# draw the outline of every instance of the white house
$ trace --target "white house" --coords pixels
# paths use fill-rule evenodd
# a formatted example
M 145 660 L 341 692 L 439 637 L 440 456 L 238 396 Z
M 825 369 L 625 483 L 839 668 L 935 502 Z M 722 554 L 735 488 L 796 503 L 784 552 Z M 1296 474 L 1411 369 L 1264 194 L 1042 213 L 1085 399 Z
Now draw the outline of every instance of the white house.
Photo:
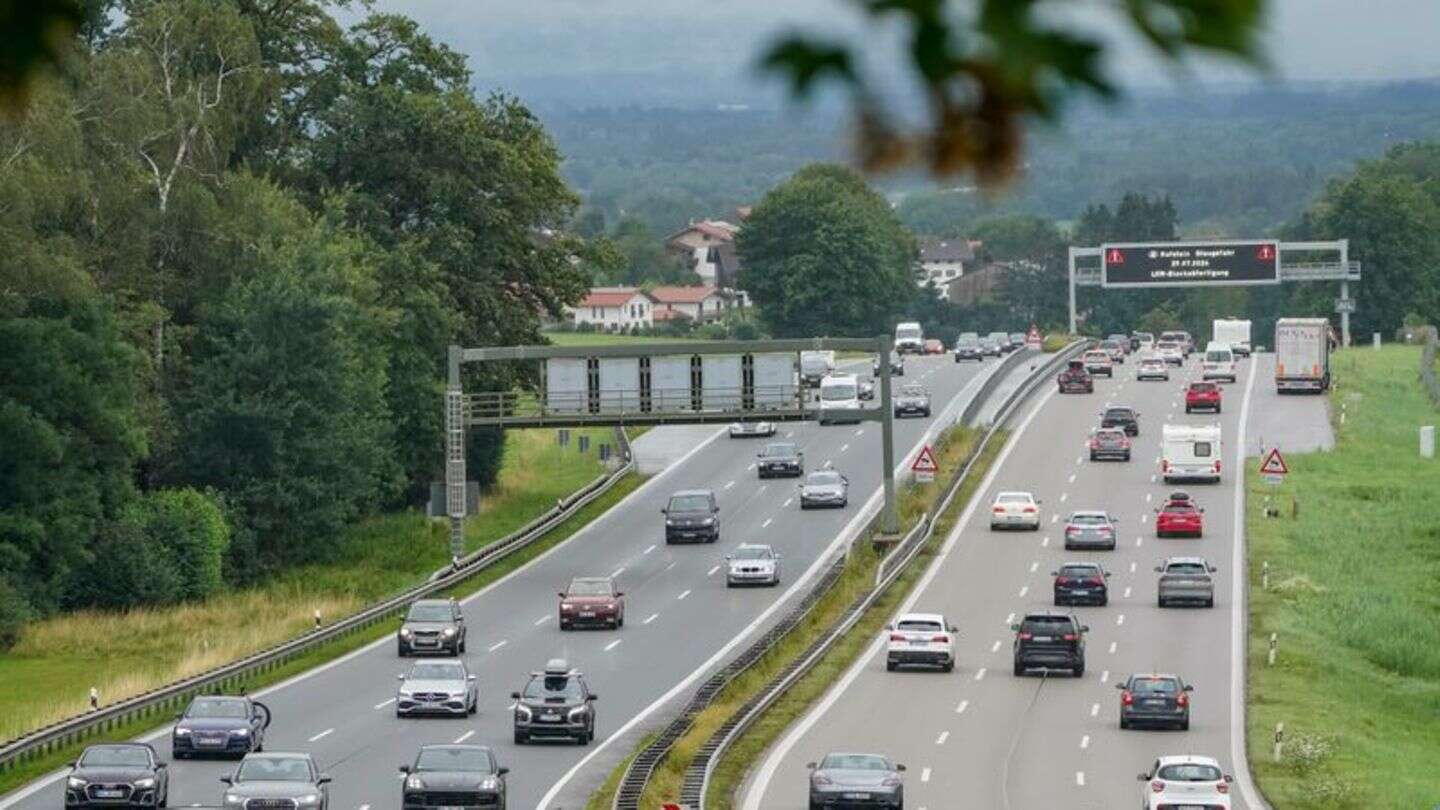
M 677 317 L 686 317 L 698 322 L 705 322 L 719 319 L 730 305 L 730 299 L 714 286 L 659 286 L 650 290 L 650 295 L 654 302 L 655 313 L 654 317 L 658 320 L 668 320 Z
M 974 248 L 977 244 L 964 239 L 953 239 L 945 240 L 927 237 L 920 240 L 920 259 L 922 274 L 918 282 L 922 286 L 929 285 L 938 289 L 941 299 L 948 299 L 951 282 L 963 276 L 966 262 L 973 262 L 975 257 Z
M 653 326 L 655 301 L 641 289 L 628 287 L 603 287 L 591 289 L 583 300 L 571 310 L 574 324 L 594 324 L 607 331 L 616 331 L 636 325 L 647 327 Z

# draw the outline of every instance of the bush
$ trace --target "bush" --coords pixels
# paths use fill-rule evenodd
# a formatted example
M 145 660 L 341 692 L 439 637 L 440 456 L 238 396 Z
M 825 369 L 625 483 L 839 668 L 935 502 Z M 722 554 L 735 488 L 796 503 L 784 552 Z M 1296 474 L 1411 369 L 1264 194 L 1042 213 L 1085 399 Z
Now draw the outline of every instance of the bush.
M 167 550 L 145 532 L 144 509 L 129 509 L 118 520 L 104 527 L 92 545 L 92 560 L 88 566 L 78 569 L 68 590 L 70 605 L 114 609 L 124 609 L 143 605 L 172 603 L 177 600 L 181 590 L 178 576 Z
M 0 651 L 7 650 L 15 644 L 18 640 L 22 626 L 34 616 L 30 605 L 18 590 L 5 577 L 0 577 Z
M 175 572 L 177 580 L 176 598 L 181 600 L 200 599 L 216 593 L 222 585 L 222 563 L 230 544 L 230 530 L 220 506 L 215 499 L 203 493 L 188 488 L 151 493 L 136 504 L 145 534 L 163 550 Z

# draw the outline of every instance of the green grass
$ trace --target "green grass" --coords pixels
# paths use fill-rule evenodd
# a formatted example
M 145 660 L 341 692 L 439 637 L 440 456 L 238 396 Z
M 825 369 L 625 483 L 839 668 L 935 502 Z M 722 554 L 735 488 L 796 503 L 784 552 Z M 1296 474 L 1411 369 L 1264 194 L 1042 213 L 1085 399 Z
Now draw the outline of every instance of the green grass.
M 1044 336 L 1042 344 L 1042 352 L 1051 353 L 1059 351 L 1077 339 L 1075 335 L 1060 333 L 1062 334 L 1049 334 Z
M 1250 759 L 1260 788 L 1277 810 L 1431 808 L 1440 802 L 1440 535 L 1440 462 L 1418 458 L 1417 426 L 1440 421 L 1417 382 L 1419 348 L 1350 349 L 1335 356 L 1337 387 L 1331 394 L 1332 416 L 1347 406 L 1334 451 L 1288 456 L 1290 475 L 1277 491 L 1259 479 L 1247 464 L 1250 605 L 1248 738 Z M 1285 723 L 1286 757 L 1276 764 L 1271 748 L 1275 725 Z M 1278 634 L 1278 664 L 1266 666 L 1269 634 Z M 1277 497 L 1282 518 L 1263 516 L 1265 495 Z M 1269 562 L 1270 589 L 1261 588 L 1261 567 Z M 1292 498 L 1298 501 L 1298 516 L 1292 518 Z
M 603 333 L 565 332 L 556 331 L 543 333 L 554 345 L 572 347 L 608 346 L 613 345 L 640 345 L 667 342 L 686 342 L 700 339 L 693 337 L 682 338 L 651 336 L 641 336 Z
M 105 704 L 217 666 L 297 635 L 312 625 L 316 609 L 327 622 L 350 614 L 368 604 L 415 584 L 449 561 L 446 525 L 415 512 L 374 518 L 359 524 L 339 538 L 333 563 L 296 568 L 260 587 L 230 591 L 199 603 L 119 612 L 85 611 L 55 617 L 28 626 L 13 649 L 0 656 L 0 740 L 12 738 L 49 722 L 83 712 L 91 686 L 97 687 Z M 559 448 L 552 431 L 511 431 L 498 484 L 483 497 L 479 514 L 467 522 L 466 548 L 474 550 L 492 543 L 552 507 L 558 499 L 584 486 L 602 472 L 593 444 L 615 441 L 609 429 L 594 429 L 590 453 L 580 456 L 574 436 L 569 447 Z

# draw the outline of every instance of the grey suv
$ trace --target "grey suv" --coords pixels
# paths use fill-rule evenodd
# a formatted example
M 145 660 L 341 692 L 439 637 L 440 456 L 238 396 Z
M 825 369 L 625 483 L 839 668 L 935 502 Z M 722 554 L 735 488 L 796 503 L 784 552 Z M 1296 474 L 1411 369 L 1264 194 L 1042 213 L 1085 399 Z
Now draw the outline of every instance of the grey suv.
M 400 657 L 421 653 L 434 653 L 448 655 L 460 655 L 466 652 L 466 629 L 463 613 L 458 603 L 453 599 L 421 599 L 412 604 L 397 634 L 397 650 Z
M 1089 628 L 1081 624 L 1074 615 L 1045 612 L 1026 615 L 1020 623 L 1012 625 L 1015 636 L 1013 644 L 1013 667 L 1015 677 L 1023 676 L 1030 669 L 1056 670 L 1070 670 L 1075 677 L 1083 677 L 1085 669 L 1085 635 Z
M 1172 557 L 1154 569 L 1159 574 L 1157 604 L 1162 608 L 1178 603 L 1198 604 L 1207 607 L 1214 607 L 1214 587 L 1213 574 L 1217 569 L 1201 557 Z
M 403 810 L 436 810 L 454 807 L 476 807 L 506 810 L 506 776 L 508 768 L 499 766 L 493 751 L 488 746 L 472 745 L 423 745 L 413 764 L 399 767 L 404 777 L 402 791 Z
M 220 781 L 228 786 L 223 795 L 223 806 L 227 808 L 242 807 L 253 810 L 327 810 L 330 777 L 320 771 L 311 755 L 304 753 L 252 753 L 246 755 L 232 775 L 221 777 Z
M 1165 674 L 1135 674 L 1116 686 L 1121 692 L 1119 725 L 1122 730 L 1144 724 L 1173 727 L 1183 731 L 1190 728 L 1190 693 L 1194 688 L 1175 675 Z
M 718 503 L 713 490 L 683 490 L 673 494 L 661 512 L 665 515 L 665 540 L 667 544 L 683 541 L 715 542 L 719 539 L 720 527 Z
M 589 690 L 582 673 L 569 667 L 565 659 L 551 659 L 542 672 L 534 672 L 522 691 L 514 692 L 510 695 L 514 701 L 513 728 L 515 745 L 525 744 L 537 739 L 573 740 L 581 745 L 587 745 L 593 740 L 595 732 L 595 713 L 593 705 L 598 696 Z

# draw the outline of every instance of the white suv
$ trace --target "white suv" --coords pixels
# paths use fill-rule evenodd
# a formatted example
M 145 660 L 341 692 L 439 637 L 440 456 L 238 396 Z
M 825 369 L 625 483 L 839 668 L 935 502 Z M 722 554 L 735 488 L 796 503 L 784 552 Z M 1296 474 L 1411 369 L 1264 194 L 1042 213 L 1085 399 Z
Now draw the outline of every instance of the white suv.
M 1029 492 L 1013 491 L 998 493 L 992 505 L 992 513 L 990 524 L 992 530 L 1004 528 L 1024 528 L 1034 531 L 1040 528 L 1040 518 L 1038 510 L 1039 501 Z
M 942 614 L 920 613 L 911 613 L 900 616 L 896 622 L 888 626 L 887 657 L 887 671 L 894 671 L 901 666 L 910 665 L 939 667 L 944 672 L 952 672 L 954 665 L 954 653 L 953 642 L 958 630 L 947 622 Z
M 1230 786 L 1234 777 L 1223 773 L 1217 761 L 1211 757 L 1187 755 L 1158 757 L 1154 762 L 1149 771 L 1138 775 L 1137 779 L 1146 784 L 1142 789 L 1142 807 L 1146 810 L 1193 807 L 1209 810 L 1231 810 Z

